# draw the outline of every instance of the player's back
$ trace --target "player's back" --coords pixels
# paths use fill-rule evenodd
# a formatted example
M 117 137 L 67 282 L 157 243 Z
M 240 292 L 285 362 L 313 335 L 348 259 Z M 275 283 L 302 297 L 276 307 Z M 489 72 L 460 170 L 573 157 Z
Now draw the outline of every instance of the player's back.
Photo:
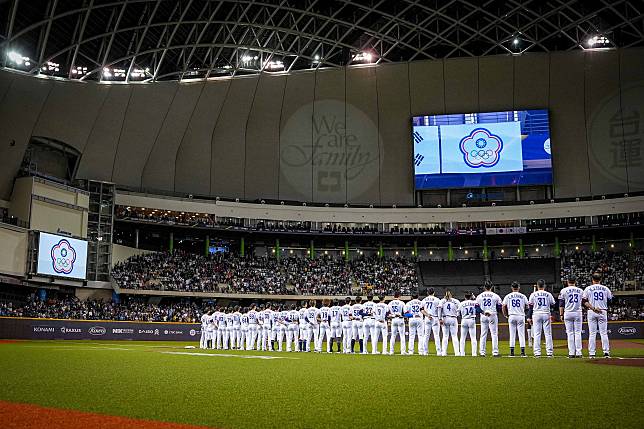
M 384 303 L 381 302 L 374 305 L 374 311 L 373 313 L 376 320 L 380 321 L 384 321 L 386 317 L 388 309 L 388 305 Z
M 556 303 L 553 296 L 551 293 L 544 290 L 537 290 L 530 295 L 529 302 L 530 306 L 532 307 L 533 313 L 550 313 L 550 307 Z
M 453 298 L 447 299 L 443 298 L 440 302 L 441 311 L 443 316 L 457 317 L 458 308 L 460 303 L 457 299 Z
M 426 312 L 433 317 L 438 317 L 438 309 L 440 305 L 440 299 L 434 296 L 426 296 L 421 302 L 422 305 Z
M 497 306 L 501 305 L 502 301 L 499 295 L 491 291 L 484 291 L 477 296 L 476 300 L 480 308 L 482 313 L 497 314 Z
M 325 306 L 322 306 L 318 311 L 321 323 L 328 323 L 330 319 L 330 308 Z
M 342 321 L 348 321 L 350 320 L 351 312 L 351 305 L 347 304 L 346 304 L 341 307 L 341 311 Z
M 576 286 L 567 286 L 560 291 L 559 298 L 560 300 L 564 301 L 564 312 L 581 312 L 582 308 L 582 304 L 583 290 Z
M 459 308 L 459 313 L 461 314 L 462 318 L 475 318 L 476 316 L 476 309 L 477 305 L 476 301 L 472 300 L 465 300 L 460 303 Z
M 582 296 L 594 307 L 603 310 L 607 310 L 609 301 L 612 299 L 612 293 L 609 288 L 601 284 L 594 284 L 587 287 L 584 291 Z
M 412 317 L 420 317 L 421 315 L 422 304 L 420 300 L 417 299 L 413 299 L 406 303 L 406 312 L 411 314 Z
M 335 305 L 330 308 L 330 320 L 333 322 L 340 322 L 342 316 L 341 313 L 341 307 L 336 305 Z
M 388 304 L 389 312 L 395 317 L 401 317 L 404 311 L 404 307 L 405 307 L 404 303 L 400 300 L 398 299 L 394 299 Z
M 376 304 L 372 301 L 367 301 L 363 306 L 363 312 L 365 317 L 373 317 L 374 309 Z
M 525 309 L 528 304 L 528 300 L 526 296 L 520 292 L 514 291 L 504 297 L 503 304 L 507 306 L 508 315 L 513 316 L 525 316 Z
M 363 305 L 358 303 L 355 303 L 351 308 L 351 316 L 352 316 L 354 320 L 361 320 L 362 318 Z

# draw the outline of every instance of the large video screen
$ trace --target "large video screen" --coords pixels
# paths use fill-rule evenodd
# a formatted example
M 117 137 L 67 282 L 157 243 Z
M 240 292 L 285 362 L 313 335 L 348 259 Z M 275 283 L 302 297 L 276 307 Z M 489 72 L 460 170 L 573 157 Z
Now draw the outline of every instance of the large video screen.
M 413 130 L 415 185 L 417 190 L 432 189 L 485 187 L 496 187 L 526 185 L 543 185 L 552 184 L 552 169 L 548 110 L 521 110 L 515 111 L 419 116 L 413 117 Z
M 86 279 L 87 245 L 86 241 L 71 238 L 42 232 L 39 232 L 39 239 L 37 273 L 39 274 L 78 279 Z

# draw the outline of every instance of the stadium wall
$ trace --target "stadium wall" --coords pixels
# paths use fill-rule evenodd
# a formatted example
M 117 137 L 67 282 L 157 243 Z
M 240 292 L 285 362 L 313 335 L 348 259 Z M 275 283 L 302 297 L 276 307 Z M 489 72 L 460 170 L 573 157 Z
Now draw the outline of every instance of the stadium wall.
M 40 319 L 0 317 L 0 339 L 84 340 L 129 340 L 172 341 L 199 341 L 200 335 L 200 324 L 180 323 L 148 322 L 87 321 L 52 319 Z M 622 322 L 609 322 L 609 338 L 613 340 L 624 339 L 644 339 L 644 321 L 624 321 Z M 566 339 L 565 326 L 559 322 L 552 325 L 553 339 L 562 340 Z M 508 340 L 509 332 L 506 324 L 501 322 L 499 332 L 499 340 Z M 582 336 L 587 337 L 587 326 L 585 322 L 582 327 Z
M 102 180 L 137 189 L 211 196 L 384 205 L 413 205 L 411 115 L 488 111 L 503 109 L 548 108 L 550 112 L 556 198 L 644 191 L 644 164 L 641 147 L 641 113 L 644 109 L 644 48 L 605 51 L 584 51 L 452 59 L 401 63 L 210 80 L 206 82 L 159 82 L 151 84 L 104 84 L 41 78 L 0 70 L 0 135 L 7 144 L 0 145 L 0 198 L 7 198 L 31 136 L 43 136 L 67 143 L 82 153 L 78 177 Z
M 0 242 L 2 245 L 2 257 L 0 257 L 0 273 L 22 276 L 25 275 L 28 246 L 28 231 L 25 229 L 6 224 L 0 223 Z
M 114 266 L 118 263 L 123 261 L 132 256 L 145 254 L 154 252 L 148 250 L 138 249 L 132 247 L 116 244 L 112 244 L 112 266 Z

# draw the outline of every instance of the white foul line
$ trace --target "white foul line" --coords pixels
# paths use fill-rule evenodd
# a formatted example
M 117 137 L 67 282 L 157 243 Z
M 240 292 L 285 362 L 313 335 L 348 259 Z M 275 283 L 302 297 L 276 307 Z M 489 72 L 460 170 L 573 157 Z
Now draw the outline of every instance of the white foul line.
M 181 355 L 197 356 L 220 357 L 231 357 L 247 359 L 261 359 L 265 360 L 280 359 L 300 359 L 298 358 L 282 356 L 273 356 L 251 355 L 225 354 L 221 353 L 210 353 L 194 352 L 162 351 L 157 352 L 162 354 Z

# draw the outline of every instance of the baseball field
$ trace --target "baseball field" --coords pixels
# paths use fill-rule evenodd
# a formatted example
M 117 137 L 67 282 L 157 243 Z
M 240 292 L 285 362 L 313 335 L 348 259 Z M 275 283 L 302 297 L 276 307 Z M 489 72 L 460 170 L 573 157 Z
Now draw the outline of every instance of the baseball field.
M 336 427 L 511 427 L 528 426 L 641 428 L 644 409 L 644 340 L 618 341 L 613 346 L 613 359 L 567 359 L 563 342 L 556 342 L 556 358 L 513 358 L 390 356 L 228 351 L 207 351 L 185 348 L 186 343 L 70 341 L 0 341 L 0 420 L 3 428 L 20 427 L 74 428 L 89 427 L 109 428 L 126 427 L 146 428 L 213 427 L 228 428 L 301 427 L 309 428 Z

